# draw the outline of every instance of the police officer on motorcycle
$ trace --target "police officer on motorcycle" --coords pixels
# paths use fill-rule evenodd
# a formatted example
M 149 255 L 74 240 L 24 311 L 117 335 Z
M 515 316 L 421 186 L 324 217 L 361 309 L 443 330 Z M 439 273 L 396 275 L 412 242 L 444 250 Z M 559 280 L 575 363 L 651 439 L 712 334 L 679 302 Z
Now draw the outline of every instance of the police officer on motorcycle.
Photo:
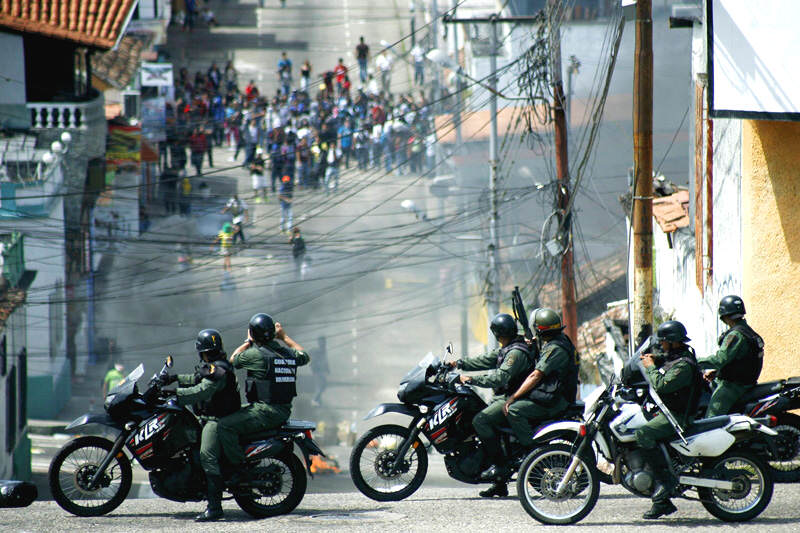
M 178 404 L 184 406 L 193 405 L 193 410 L 203 423 L 200 448 L 200 463 L 206 475 L 207 487 L 207 507 L 204 512 L 196 516 L 195 520 L 201 522 L 218 520 L 224 516 L 221 503 L 223 483 L 220 467 L 220 433 L 224 431 L 219 425 L 219 419 L 237 412 L 240 408 L 240 395 L 233 367 L 226 359 L 220 333 L 213 329 L 204 329 L 198 333 L 195 346 L 201 361 L 193 374 L 166 375 L 158 380 L 163 386 L 178 381 L 176 392 Z
M 686 344 L 689 340 L 685 327 L 680 321 L 669 320 L 658 326 L 656 336 L 661 345 L 662 353 L 658 354 L 649 353 L 641 355 L 641 360 L 651 384 L 680 425 L 684 427 L 691 423 L 696 412 L 703 383 L 693 349 Z M 670 495 L 677 482 L 669 469 L 659 443 L 673 439 L 676 435 L 676 431 L 663 413 L 660 413 L 636 431 L 635 437 L 644 459 L 653 470 L 655 484 L 651 499 L 653 503 L 652 508 L 642 516 L 646 519 L 654 519 L 671 514 L 677 510 L 670 500 Z
M 504 406 L 504 411 L 508 417 L 509 422 L 521 444 L 527 447 L 533 446 L 534 430 L 531 422 L 557 418 L 575 400 L 577 395 L 579 369 L 576 349 L 567 335 L 563 333 L 564 326 L 558 313 L 550 308 L 541 308 L 534 311 L 533 321 L 539 348 L 540 355 L 535 367 L 522 384 L 508 399 Z
M 698 362 L 701 368 L 708 369 L 704 374 L 704 378 L 715 385 L 705 416 L 709 417 L 728 414 L 734 403 L 757 383 L 762 368 L 764 341 L 747 323 L 744 317 L 746 311 L 743 301 L 739 296 L 730 295 L 722 298 L 719 304 L 718 313 L 720 318 L 729 328 L 719 337 L 718 344 L 720 348 L 716 353 Z
M 303 348 L 296 342 L 268 314 L 258 313 L 250 319 L 246 341 L 233 352 L 229 360 L 235 369 L 246 369 L 246 398 L 250 403 L 239 411 L 220 420 L 219 424 L 221 449 L 234 470 L 233 484 L 247 480 L 249 473 L 242 468 L 245 456 L 239 441 L 240 436 L 279 427 L 290 417 L 292 400 L 296 395 L 296 367 L 309 364 L 310 358 Z
M 484 355 L 453 361 L 451 365 L 466 371 L 491 370 L 484 374 L 476 376 L 459 376 L 461 383 L 468 383 L 480 387 L 492 388 L 494 393 L 491 403 L 474 417 L 473 426 L 482 443 L 489 467 L 481 475 L 482 480 L 495 482 L 490 488 L 479 493 L 481 497 L 507 496 L 506 478 L 508 471 L 507 460 L 502 451 L 497 428 L 508 424 L 503 412 L 503 407 L 509 393 L 517 389 L 533 367 L 533 359 L 530 348 L 518 333 L 515 319 L 507 314 L 497 314 L 490 323 L 490 328 L 501 347 Z

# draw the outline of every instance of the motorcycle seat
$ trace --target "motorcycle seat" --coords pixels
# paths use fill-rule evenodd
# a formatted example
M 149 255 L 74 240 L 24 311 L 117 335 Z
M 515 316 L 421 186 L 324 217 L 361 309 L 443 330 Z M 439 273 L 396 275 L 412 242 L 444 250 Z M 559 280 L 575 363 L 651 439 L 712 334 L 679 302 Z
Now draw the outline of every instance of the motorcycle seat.
M 686 437 L 697 434 L 726 426 L 730 421 L 730 415 L 722 415 L 718 416 L 694 421 L 686 430 L 684 433 Z
M 756 384 L 751 390 L 742 395 L 736 403 L 738 405 L 750 402 L 778 392 L 782 389 L 784 381 L 774 381 Z
M 266 439 L 280 434 L 293 433 L 309 430 L 316 430 L 316 425 L 314 422 L 295 419 L 289 419 L 280 427 L 257 432 L 244 434 L 240 435 L 240 442 L 249 442 Z

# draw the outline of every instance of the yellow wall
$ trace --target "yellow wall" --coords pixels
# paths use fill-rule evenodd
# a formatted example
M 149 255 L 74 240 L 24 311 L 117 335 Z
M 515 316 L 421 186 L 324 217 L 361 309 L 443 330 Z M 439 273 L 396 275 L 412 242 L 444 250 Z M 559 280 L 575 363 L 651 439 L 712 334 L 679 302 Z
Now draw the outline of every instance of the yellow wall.
M 760 381 L 800 375 L 800 324 L 797 317 L 800 312 L 800 123 L 777 121 L 743 121 L 742 136 L 742 270 L 743 296 L 746 305 L 748 321 L 765 339 L 765 362 Z

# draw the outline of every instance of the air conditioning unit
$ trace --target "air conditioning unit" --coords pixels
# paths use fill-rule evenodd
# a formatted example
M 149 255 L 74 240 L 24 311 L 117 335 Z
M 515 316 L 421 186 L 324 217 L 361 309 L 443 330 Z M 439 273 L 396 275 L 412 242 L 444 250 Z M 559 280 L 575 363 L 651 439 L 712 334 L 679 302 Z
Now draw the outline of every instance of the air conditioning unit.
M 141 96 L 140 91 L 122 91 L 123 103 L 123 116 L 127 118 L 140 118 L 141 112 Z

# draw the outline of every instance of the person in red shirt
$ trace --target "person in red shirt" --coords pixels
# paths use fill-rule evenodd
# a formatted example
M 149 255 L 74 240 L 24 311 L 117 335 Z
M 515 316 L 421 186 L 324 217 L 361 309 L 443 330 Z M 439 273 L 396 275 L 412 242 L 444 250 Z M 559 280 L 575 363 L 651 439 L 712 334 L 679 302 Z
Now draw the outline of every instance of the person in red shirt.
M 345 78 L 347 74 L 348 70 L 344 64 L 342 58 L 338 58 L 338 62 L 333 71 L 336 79 L 336 83 L 338 90 L 339 95 L 341 96 L 343 89 Z
M 201 127 L 195 127 L 192 134 L 189 139 L 192 166 L 193 165 L 196 169 L 197 176 L 201 174 L 203 161 L 204 156 L 208 148 L 206 137 Z
M 258 98 L 259 94 L 258 88 L 256 86 L 254 80 L 250 80 L 249 84 L 245 87 L 245 94 L 248 102 Z

